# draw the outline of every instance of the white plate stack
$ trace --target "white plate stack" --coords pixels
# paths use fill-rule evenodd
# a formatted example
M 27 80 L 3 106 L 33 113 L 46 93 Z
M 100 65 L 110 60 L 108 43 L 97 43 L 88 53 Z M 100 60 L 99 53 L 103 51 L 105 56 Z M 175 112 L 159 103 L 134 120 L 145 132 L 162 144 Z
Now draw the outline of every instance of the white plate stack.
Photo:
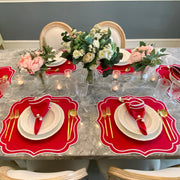
M 129 137 L 137 140 L 144 141 L 155 139 L 157 137 L 158 137 L 162 130 L 162 120 L 161 118 L 156 111 L 149 106 L 147 105 L 145 105 L 145 114 L 144 118 L 147 131 L 147 135 L 143 135 L 139 129 L 139 128 L 135 119 L 131 117 L 126 108 L 125 104 L 121 104 L 120 107 L 119 105 L 115 111 L 114 117 L 115 121 L 115 122 L 117 126 L 121 131 L 123 133 Z
M 31 110 L 30 106 L 25 109 L 21 114 L 18 120 L 18 130 L 22 136 L 23 136 L 28 139 L 35 140 L 39 140 L 47 138 L 53 135 L 62 127 L 64 120 L 64 113 L 61 107 L 56 104 L 51 102 L 50 104 L 50 108 L 51 107 L 47 113 L 43 118 L 42 122 L 41 127 L 37 135 L 34 134 L 34 130 L 35 118 Z

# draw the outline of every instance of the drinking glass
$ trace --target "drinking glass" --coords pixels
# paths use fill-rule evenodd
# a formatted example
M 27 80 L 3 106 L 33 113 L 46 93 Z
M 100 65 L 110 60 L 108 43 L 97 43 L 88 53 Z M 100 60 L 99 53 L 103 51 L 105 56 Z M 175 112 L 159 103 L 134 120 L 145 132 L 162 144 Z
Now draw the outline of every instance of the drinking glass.
M 89 103 L 88 102 L 87 97 L 86 99 L 87 95 L 88 89 L 89 84 L 86 82 L 77 82 L 76 85 L 76 93 L 79 98 L 79 102 L 82 109 L 86 112 L 88 112 L 87 108 L 86 108 Z
M 154 94 L 153 96 L 158 99 L 160 100 L 164 100 L 163 101 L 167 98 L 165 98 L 167 93 L 167 91 L 169 88 L 171 84 L 171 81 L 167 79 L 163 78 L 161 79 L 159 79 L 156 86 L 154 93 Z
M 4 94 L 7 89 L 7 88 L 9 84 L 9 82 L 7 78 L 2 78 L 4 77 L 0 78 L 0 96 Z
M 169 93 L 168 93 L 170 97 L 173 102 L 179 102 L 180 100 L 180 85 L 179 87 L 176 83 L 172 82 L 170 88 Z

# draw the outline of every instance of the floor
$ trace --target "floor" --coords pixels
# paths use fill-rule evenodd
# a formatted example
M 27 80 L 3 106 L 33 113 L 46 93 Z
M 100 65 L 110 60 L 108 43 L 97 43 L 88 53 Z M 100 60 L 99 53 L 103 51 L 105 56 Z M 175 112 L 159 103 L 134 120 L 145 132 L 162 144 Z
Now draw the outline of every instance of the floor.
M 88 172 L 88 177 L 83 180 L 105 180 L 105 179 L 101 174 L 98 169 L 97 164 L 95 160 L 91 160 L 89 165 Z

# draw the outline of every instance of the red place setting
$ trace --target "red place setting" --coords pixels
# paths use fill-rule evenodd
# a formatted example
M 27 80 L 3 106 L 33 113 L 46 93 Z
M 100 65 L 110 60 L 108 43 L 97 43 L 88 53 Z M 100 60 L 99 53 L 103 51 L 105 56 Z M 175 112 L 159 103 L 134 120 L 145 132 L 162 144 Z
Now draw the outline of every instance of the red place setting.
M 156 70 L 156 71 L 158 74 L 160 78 L 164 78 L 170 80 L 171 82 L 170 75 L 170 70 L 169 70 L 171 66 L 176 66 L 180 67 L 180 65 L 176 64 L 173 64 L 168 66 L 166 65 L 159 65 L 159 66 Z M 180 101 L 180 97 L 176 99 L 179 103 Z M 169 92 L 169 88 L 168 90 L 167 94 Z
M 61 65 L 49 68 L 48 69 L 46 72 L 46 74 L 51 75 L 60 74 L 64 74 L 64 71 L 67 69 L 71 69 L 69 70 L 75 71 L 76 69 L 76 65 L 73 65 L 72 62 L 71 62 L 67 60 L 66 61 L 66 62 Z
M 18 123 L 18 119 L 20 119 L 21 115 L 21 114 L 25 112 L 29 106 L 29 100 L 33 100 L 35 98 L 33 97 L 26 97 L 22 99 L 22 100 L 15 103 L 11 106 L 8 116 L 2 121 L 3 124 L 1 133 L 0 134 L 0 146 L 2 147 L 2 151 L 7 154 L 21 153 L 25 153 L 31 155 L 31 156 L 35 156 L 42 153 L 63 153 L 67 151 L 71 145 L 75 144 L 78 140 L 78 137 L 77 126 L 80 121 L 80 119 L 78 115 L 77 114 L 74 118 L 70 117 L 70 121 L 67 120 L 69 116 L 68 113 L 69 110 L 74 109 L 78 112 L 78 103 L 70 98 L 68 97 L 52 97 L 51 102 L 52 104 L 53 102 L 55 107 L 59 106 L 63 111 L 64 113 L 63 123 L 62 125 L 55 134 L 49 136 L 38 140 L 33 140 L 22 135 L 21 134 L 19 130 Z M 67 132 L 69 125 L 68 127 L 69 122 L 72 123 L 72 125 L 71 134 L 69 138 L 67 138 Z M 18 109 L 19 113 L 20 116 L 16 119 L 16 118 L 11 119 L 11 112 L 15 113 Z M 11 134 L 11 129 L 13 129 L 11 137 L 9 141 L 10 132 Z M 14 129 L 13 126 L 13 122 L 15 122 L 14 125 Z M 6 136 L 6 132 L 7 130 L 7 134 Z M 9 130 L 8 128 L 9 125 Z M 73 123 L 72 122 L 73 119 Z
M 119 70 L 120 71 L 120 75 L 132 73 L 134 72 L 134 67 L 130 66 L 130 64 L 124 64 L 126 65 L 121 65 L 117 66 L 119 65 L 114 65 L 112 68 L 114 70 Z M 100 65 L 99 67 L 98 65 L 97 69 L 101 74 L 103 71 Z M 130 54 L 131 53 L 131 49 L 126 49 L 126 52 L 127 50 Z M 108 69 L 103 70 L 105 71 L 111 68 L 106 68 Z
M 154 153 L 172 153 L 176 152 L 177 148 L 177 147 L 180 143 L 180 136 L 177 130 L 176 125 L 176 121 L 168 112 L 168 116 L 166 118 L 169 124 L 174 135 L 174 137 L 171 136 L 171 141 L 169 140 L 163 125 L 162 126 L 162 130 L 160 129 L 159 133 L 153 138 L 149 140 L 145 140 L 135 139 L 128 136 L 118 128 L 116 124 L 118 120 L 115 120 L 116 111 L 117 109 L 123 102 L 120 101 L 118 97 L 106 97 L 104 100 L 99 102 L 98 105 L 98 111 L 99 115 L 97 121 L 100 126 L 101 130 L 101 140 L 103 144 L 109 147 L 114 153 L 121 154 L 135 153 L 140 154 L 146 157 Z M 158 114 L 156 114 L 157 111 L 163 109 L 167 110 L 167 109 L 164 103 L 152 97 L 148 96 L 143 96 L 145 97 L 137 97 L 144 101 L 145 105 L 152 109 L 153 112 L 154 110 L 155 115 L 161 118 Z M 110 117 L 111 121 L 113 136 L 112 138 L 111 134 L 111 130 L 110 125 L 108 118 L 108 116 L 106 116 L 106 126 L 105 123 L 104 118 L 102 112 L 105 108 L 110 107 L 111 113 Z M 167 126 L 165 119 L 163 118 L 165 125 Z M 131 96 L 125 96 L 121 98 L 126 98 Z M 106 133 L 106 127 L 107 125 L 107 129 L 108 133 Z M 170 130 L 168 129 L 168 130 L 170 134 Z

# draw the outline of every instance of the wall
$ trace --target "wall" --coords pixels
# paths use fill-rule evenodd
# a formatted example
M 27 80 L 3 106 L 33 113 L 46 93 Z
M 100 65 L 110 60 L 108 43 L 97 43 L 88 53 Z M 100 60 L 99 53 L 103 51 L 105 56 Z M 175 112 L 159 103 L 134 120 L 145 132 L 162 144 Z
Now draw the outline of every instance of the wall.
M 115 22 L 119 24 L 124 29 L 127 39 L 155 39 L 180 38 L 180 25 L 179 21 L 180 15 L 180 1 L 100 1 L 94 2 L 39 2 L 17 3 L 0 3 L 0 32 L 4 40 L 38 40 L 42 28 L 48 23 L 54 21 L 62 21 L 79 30 L 88 31 L 95 24 L 101 21 L 106 20 L 110 20 Z

